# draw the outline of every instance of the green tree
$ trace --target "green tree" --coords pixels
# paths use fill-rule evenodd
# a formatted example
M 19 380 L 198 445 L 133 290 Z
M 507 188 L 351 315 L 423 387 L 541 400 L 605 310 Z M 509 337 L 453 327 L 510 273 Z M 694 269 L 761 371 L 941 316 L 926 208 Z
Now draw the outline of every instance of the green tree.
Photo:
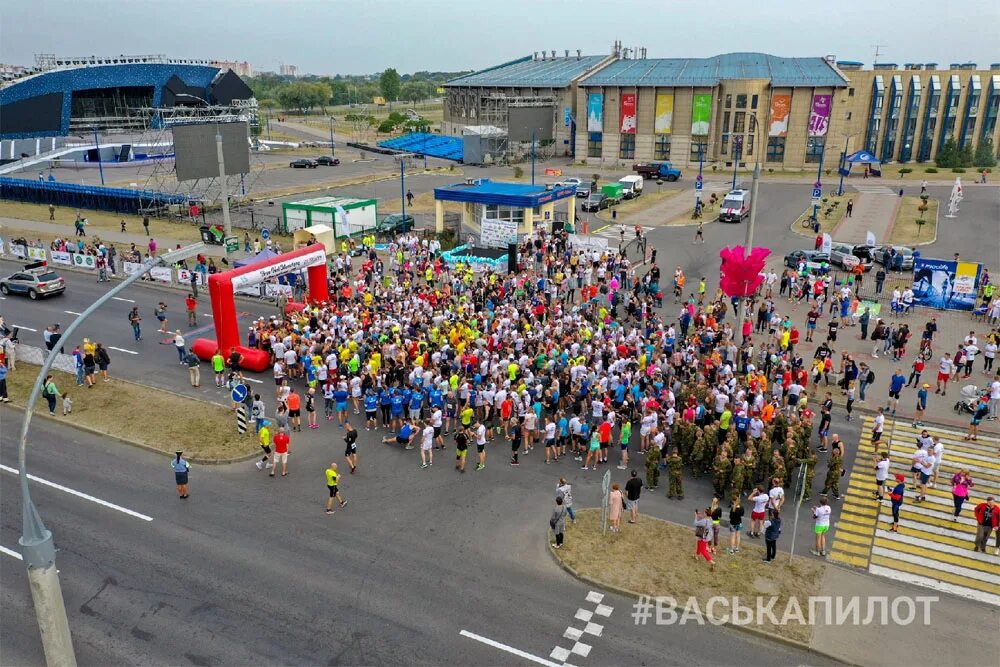
M 370 131 L 377 123 L 376 118 L 368 114 L 356 113 L 349 113 L 344 116 L 344 120 L 351 124 L 352 130 L 354 137 L 357 141 L 364 141 L 367 137 Z
M 951 168 L 960 166 L 959 161 L 959 153 L 957 145 L 953 138 L 948 138 L 935 157 L 935 161 L 938 167 L 943 168 Z
M 416 103 L 430 98 L 433 92 L 432 88 L 427 82 L 411 80 L 402 85 L 399 98 Z
M 973 160 L 974 166 L 978 168 L 991 168 L 996 167 L 997 163 L 996 155 L 991 137 L 986 136 L 982 139 L 976 148 Z
M 377 130 L 380 133 L 389 133 L 393 132 L 396 128 L 396 124 L 392 120 L 387 118 L 378 125 Z
M 964 145 L 958 151 L 958 167 L 970 167 L 973 163 L 973 154 L 971 145 Z
M 381 75 L 379 81 L 379 88 L 383 96 L 387 102 L 398 100 L 400 95 L 401 85 L 400 77 L 397 71 L 393 68 L 387 68 Z

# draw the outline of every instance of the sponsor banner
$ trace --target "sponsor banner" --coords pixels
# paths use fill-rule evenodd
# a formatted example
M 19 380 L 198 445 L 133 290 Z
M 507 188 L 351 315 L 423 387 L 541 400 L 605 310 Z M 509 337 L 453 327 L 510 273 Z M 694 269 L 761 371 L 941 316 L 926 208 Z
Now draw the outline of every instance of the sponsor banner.
M 517 243 L 517 222 L 512 220 L 489 220 L 484 218 L 481 221 L 480 245 L 484 247 L 505 248 L 511 243 Z
M 169 284 L 173 282 L 173 270 L 168 267 L 153 267 L 149 273 L 150 277 L 155 281 Z
M 917 257 L 914 261 L 913 291 L 915 304 L 939 309 L 972 310 L 975 304 L 976 289 L 981 268 L 979 264 L 966 262 L 958 262 Z
M 828 254 L 832 251 L 832 238 L 829 233 L 825 233 L 822 235 L 821 252 Z
M 27 258 L 32 260 L 41 261 L 46 261 L 47 257 L 45 248 L 29 247 L 25 250 L 27 250 Z
M 264 294 L 266 297 L 275 298 L 282 294 L 290 298 L 293 293 L 293 289 L 291 286 L 279 283 L 266 283 L 263 285 L 264 289 Z
M 72 265 L 79 268 L 92 269 L 96 269 L 96 256 L 77 253 L 72 253 Z
M 27 247 L 22 244 L 10 244 L 10 253 L 16 257 L 20 259 L 25 259 L 27 256 Z
M 126 274 L 131 275 L 140 272 L 142 268 L 142 264 L 133 262 L 125 261 L 123 264 L 123 270 Z
M 588 132 L 595 132 L 599 133 L 603 131 L 603 111 L 604 95 L 601 93 L 592 93 L 588 95 L 587 128 Z
M 832 95 L 824 94 L 826 95 L 814 95 L 813 102 L 808 124 L 808 136 L 813 137 L 821 137 L 826 135 L 828 129 L 831 110 Z
M 786 137 L 787 135 L 791 101 L 791 95 L 773 95 L 771 99 L 770 110 L 770 118 L 769 137 Z
M 182 284 L 190 284 L 192 272 L 195 276 L 195 283 L 199 286 L 203 286 L 203 275 L 198 271 L 193 272 L 186 269 L 178 269 L 178 282 Z
M 66 252 L 56 251 L 52 251 L 51 255 L 51 259 L 53 263 L 65 265 L 70 265 L 73 263 L 72 258 L 70 253 Z
M 693 98 L 691 134 L 698 136 L 709 135 L 711 112 L 712 94 L 695 94 Z
M 571 107 L 564 107 L 564 127 L 570 127 L 572 119 L 572 111 Z
M 574 248 L 579 248 L 583 249 L 588 248 L 602 250 L 608 249 L 608 239 L 603 237 L 593 236 L 588 236 L 573 234 L 569 234 L 567 238 L 569 245 Z
M 263 286 L 259 284 L 255 284 L 234 289 L 234 293 L 257 297 L 260 297 L 262 294 Z
M 635 134 L 637 121 L 636 112 L 636 93 L 623 93 L 621 97 L 620 108 L 620 132 L 623 134 Z
M 672 122 L 674 102 L 674 95 L 671 93 L 660 93 L 656 95 L 655 103 L 654 128 L 654 134 L 672 134 Z
M 6 253 L 6 243 L 3 238 L 0 238 L 0 256 L 5 255 Z
M 309 253 L 288 259 L 236 276 L 232 280 L 232 284 L 235 289 L 267 281 L 289 273 L 296 273 L 313 266 L 326 265 L 325 250 L 321 248 Z

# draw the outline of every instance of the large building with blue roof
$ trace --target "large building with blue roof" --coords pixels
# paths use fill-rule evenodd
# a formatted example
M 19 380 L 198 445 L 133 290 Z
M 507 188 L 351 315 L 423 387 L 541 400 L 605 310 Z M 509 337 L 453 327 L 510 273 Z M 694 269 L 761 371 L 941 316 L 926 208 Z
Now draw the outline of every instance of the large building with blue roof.
M 534 105 L 545 106 L 555 154 L 596 165 L 626 166 L 635 161 L 666 160 L 687 168 L 703 163 L 731 168 L 735 162 L 751 166 L 757 160 L 773 168 L 837 170 L 840 154 L 865 149 L 883 162 L 930 162 L 949 138 L 971 149 L 991 141 L 995 153 L 1000 142 L 997 119 L 1000 114 L 1000 63 L 981 70 L 973 63 L 954 63 L 943 69 L 935 63 L 897 65 L 879 62 L 867 70 L 861 62 L 825 57 L 784 57 L 762 53 L 731 53 L 701 58 L 658 58 L 634 57 L 617 46 L 610 56 L 535 54 L 455 79 L 447 84 L 443 133 L 460 135 L 469 126 L 497 126 L 513 134 L 512 109 Z M 535 116 L 532 125 L 541 125 L 540 116 Z

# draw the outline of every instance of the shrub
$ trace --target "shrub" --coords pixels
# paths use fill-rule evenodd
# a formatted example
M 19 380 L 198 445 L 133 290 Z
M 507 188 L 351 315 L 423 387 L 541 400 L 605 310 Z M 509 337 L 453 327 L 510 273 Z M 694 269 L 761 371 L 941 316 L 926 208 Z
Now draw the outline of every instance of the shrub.
M 832 169 L 831 168 L 827 168 L 825 171 L 826 176 L 827 175 L 829 175 L 832 173 Z
M 919 236 L 923 226 L 926 222 L 926 220 L 921 218 L 917 218 L 914 222 L 918 227 L 918 238 Z
M 933 167 L 929 167 L 924 170 L 926 174 L 927 173 L 938 173 L 938 169 Z
M 713 172 L 717 171 L 718 167 L 717 165 L 712 165 L 712 170 Z
M 913 170 L 912 168 L 906 167 L 905 168 L 901 168 L 899 171 L 900 175 L 904 175 L 912 172 Z
M 768 168 L 768 172 L 770 173 L 774 173 L 774 168 Z
M 522 167 L 515 165 L 513 168 L 514 179 L 519 179 L 523 177 L 524 172 Z
M 962 167 L 955 167 L 951 169 L 952 174 L 953 173 L 966 173 L 966 169 Z

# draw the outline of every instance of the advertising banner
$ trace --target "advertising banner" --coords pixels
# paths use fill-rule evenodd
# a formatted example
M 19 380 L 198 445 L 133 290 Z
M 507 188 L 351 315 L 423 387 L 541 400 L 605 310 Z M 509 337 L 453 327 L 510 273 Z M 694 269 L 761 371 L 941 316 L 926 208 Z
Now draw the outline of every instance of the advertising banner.
M 913 291 L 916 305 L 941 309 L 970 310 L 974 308 L 977 287 L 981 268 L 979 264 L 967 262 L 958 262 L 917 257 L 914 262 Z
M 290 273 L 296 273 L 313 266 L 323 265 L 327 262 L 322 248 L 308 253 L 277 262 L 256 270 L 252 270 L 232 278 L 232 284 L 235 289 L 266 281 Z
M 46 261 L 46 252 L 45 248 L 31 247 L 27 247 L 27 255 L 28 259 L 39 261 Z
M 142 268 L 142 264 L 134 262 L 123 262 L 123 271 L 128 275 L 132 275 L 139 272 Z
M 709 94 L 695 94 L 693 98 L 691 135 L 699 136 L 708 135 L 710 126 L 712 96 Z
M 10 246 L 10 253 L 19 259 L 23 259 L 27 257 L 27 247 L 22 244 L 12 243 Z
M 572 111 L 571 107 L 564 107 L 564 111 L 563 115 L 564 119 L 564 126 L 569 127 L 571 123 L 572 119 Z
M 264 289 L 264 296 L 271 298 L 277 298 L 281 293 L 288 297 L 292 297 L 293 292 L 293 288 L 289 285 L 278 283 L 266 283 L 263 285 Z
M 158 282 L 168 283 L 168 284 L 173 282 L 173 270 L 168 267 L 155 267 L 150 270 L 149 274 L 152 279 Z
M 96 269 L 96 256 L 77 253 L 72 253 L 72 265 L 79 268 Z
M 71 265 L 72 261 L 71 254 L 66 252 L 54 251 L 51 253 L 52 257 L 52 262 L 55 263 L 65 265 Z
M 481 220 L 481 232 L 479 245 L 484 247 L 505 248 L 511 243 L 517 243 L 517 222 L 512 220 L 490 220 L 485 218 Z
M 623 134 L 636 134 L 636 93 L 623 93 L 621 97 L 620 132 Z
M 587 128 L 588 132 L 595 132 L 599 133 L 603 131 L 603 109 L 604 95 L 601 93 L 592 93 L 588 95 L 588 103 Z
M 813 102 L 808 124 L 808 136 L 813 137 L 821 137 L 826 135 L 828 129 L 831 110 L 832 95 L 814 95 Z
M 791 95 L 773 95 L 771 100 L 770 111 L 770 118 L 769 137 L 787 137 L 788 123 L 790 113 Z
M 186 269 L 178 269 L 178 282 L 189 286 L 192 272 Z M 198 286 L 203 286 L 203 275 L 199 272 L 197 272 L 193 272 L 195 276 L 195 281 Z
M 672 130 L 672 121 L 674 101 L 674 97 L 672 93 L 658 93 L 655 102 L 654 129 L 654 134 L 671 134 Z

